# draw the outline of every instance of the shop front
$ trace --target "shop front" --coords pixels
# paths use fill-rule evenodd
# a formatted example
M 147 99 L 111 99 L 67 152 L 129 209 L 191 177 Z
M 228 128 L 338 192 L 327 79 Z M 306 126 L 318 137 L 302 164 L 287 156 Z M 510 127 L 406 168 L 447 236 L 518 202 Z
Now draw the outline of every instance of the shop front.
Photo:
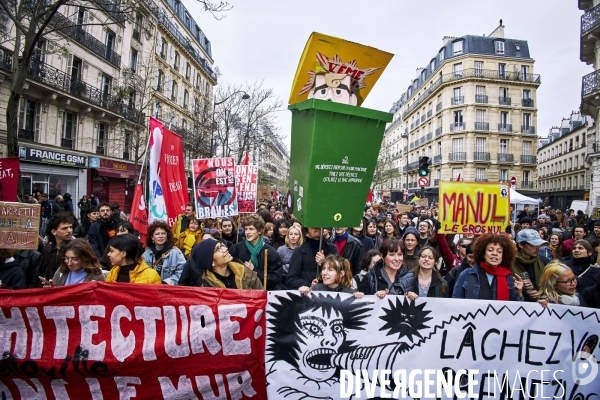
M 135 164 L 96 157 L 89 157 L 88 187 L 88 191 L 95 194 L 101 202 L 115 203 L 119 204 L 121 210 L 128 214 L 130 213 L 131 206 L 136 183 L 138 178 L 135 174 Z
M 79 198 L 86 194 L 87 178 L 87 157 L 85 156 L 48 149 L 25 146 L 19 146 L 20 170 L 20 178 L 19 199 L 25 199 L 28 195 L 40 193 L 48 193 L 51 201 L 58 195 L 71 194 L 76 214 L 78 213 L 76 205 Z

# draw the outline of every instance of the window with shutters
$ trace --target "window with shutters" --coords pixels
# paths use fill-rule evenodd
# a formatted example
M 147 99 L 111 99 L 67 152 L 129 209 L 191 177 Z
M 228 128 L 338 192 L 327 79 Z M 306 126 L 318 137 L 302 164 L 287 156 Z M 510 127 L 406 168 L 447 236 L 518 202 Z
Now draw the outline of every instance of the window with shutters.
M 161 40 L 160 55 L 161 58 L 166 59 L 168 46 L 166 41 L 163 37 Z
M 191 67 L 189 62 L 186 61 L 186 67 L 185 76 L 186 80 L 190 80 Z
M 178 87 L 177 82 L 173 81 L 172 84 L 171 99 L 172 101 L 176 101 L 177 97 Z
M 164 80 L 165 78 L 163 71 L 159 69 L 158 71 L 157 90 L 161 92 L 163 91 Z

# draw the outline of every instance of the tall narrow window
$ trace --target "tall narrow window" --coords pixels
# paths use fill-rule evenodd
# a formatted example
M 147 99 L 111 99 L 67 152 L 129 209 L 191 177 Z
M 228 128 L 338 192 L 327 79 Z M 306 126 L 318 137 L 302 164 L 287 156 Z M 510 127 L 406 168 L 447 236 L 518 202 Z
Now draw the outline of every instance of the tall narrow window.
M 453 141 L 453 152 L 456 153 L 461 153 L 464 151 L 463 148 L 463 138 L 454 138 Z
M 125 130 L 124 142 L 123 151 L 123 158 L 125 159 L 129 159 L 130 155 L 129 153 L 131 145 L 132 137 L 133 133 L 129 130 Z
M 463 114 L 462 110 L 460 110 L 454 112 L 454 123 L 457 124 L 462 124 L 463 122 Z
M 23 98 L 21 98 L 19 109 L 20 109 L 19 120 L 19 129 L 18 136 L 20 139 L 24 139 L 34 141 L 35 135 L 36 109 L 36 105 L 35 101 Z
M 498 78 L 503 79 L 507 78 L 506 77 L 506 64 L 502 63 L 499 63 L 498 66 Z
M 529 141 L 524 141 L 522 144 L 522 154 L 527 156 L 531 155 L 531 144 L 533 144 Z
M 133 73 L 136 73 L 137 71 L 138 51 L 133 48 L 131 48 L 130 68 Z
M 476 138 L 476 152 L 481 153 L 486 152 L 486 139 L 484 138 Z
M 483 123 L 486 121 L 486 111 L 484 110 L 476 110 L 476 122 Z
M 105 154 L 105 150 L 106 130 L 106 125 L 103 123 L 98 123 L 97 134 L 97 146 L 96 153 L 104 155 Z
M 500 40 L 495 42 L 495 50 L 496 54 L 505 54 L 505 42 Z
M 461 175 L 463 170 L 462 168 L 453 168 L 452 171 L 452 180 L 455 181 L 456 181 L 460 176 L 462 180 L 465 177 Z
M 502 182 L 504 182 L 508 181 L 508 170 L 506 169 L 501 169 L 499 175 L 499 180 Z
M 528 81 L 529 79 L 529 67 L 525 65 L 521 65 L 521 79 L 525 81 Z
M 76 57 L 73 57 L 70 72 L 72 81 L 77 81 L 81 80 L 81 78 L 82 60 Z
M 73 140 L 75 135 L 76 123 L 76 115 L 71 112 L 65 111 L 63 114 L 62 128 L 61 143 L 61 147 L 72 149 L 73 147 Z
M 481 61 L 475 61 L 474 65 L 475 67 L 475 76 L 476 76 L 480 77 L 483 76 L 483 62 Z
M 460 41 L 453 42 L 453 55 L 459 55 L 463 53 L 463 42 L 462 40 L 458 40 Z
M 453 69 L 454 79 L 459 79 L 463 77 L 463 67 L 462 63 L 458 63 L 453 65 Z
M 523 125 L 524 129 L 529 129 L 531 126 L 531 114 L 527 113 L 524 113 L 523 116 Z
M 113 60 L 113 56 L 115 40 L 115 35 L 112 31 L 108 30 L 107 30 L 105 38 L 105 59 L 112 62 Z
M 476 182 L 481 182 L 485 181 L 485 168 L 476 168 Z

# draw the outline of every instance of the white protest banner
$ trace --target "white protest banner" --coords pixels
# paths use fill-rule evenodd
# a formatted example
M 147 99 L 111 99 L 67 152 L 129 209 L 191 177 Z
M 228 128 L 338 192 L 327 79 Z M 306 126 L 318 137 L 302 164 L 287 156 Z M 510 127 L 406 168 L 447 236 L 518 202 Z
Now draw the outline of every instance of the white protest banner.
M 383 300 L 370 295 L 358 300 L 347 294 L 313 292 L 304 297 L 298 292 L 269 292 L 267 308 L 267 330 L 266 367 L 269 399 L 284 399 L 397 398 L 440 398 L 444 399 L 469 398 L 511 399 L 544 398 L 585 399 L 600 392 L 600 381 L 597 377 L 598 340 L 600 315 L 597 309 L 551 305 L 544 309 L 537 303 L 425 298 L 410 302 L 403 296 L 386 296 Z
M 222 158 L 200 159 L 192 160 L 194 184 L 194 196 L 196 204 L 196 216 L 201 219 L 207 218 L 228 217 L 238 215 L 238 205 L 236 192 L 235 175 L 235 167 L 234 158 L 231 157 L 227 158 Z
M 239 210 L 240 213 L 256 213 L 256 198 L 257 188 L 258 166 L 254 165 L 235 165 L 235 175 L 237 190 L 237 198 Z

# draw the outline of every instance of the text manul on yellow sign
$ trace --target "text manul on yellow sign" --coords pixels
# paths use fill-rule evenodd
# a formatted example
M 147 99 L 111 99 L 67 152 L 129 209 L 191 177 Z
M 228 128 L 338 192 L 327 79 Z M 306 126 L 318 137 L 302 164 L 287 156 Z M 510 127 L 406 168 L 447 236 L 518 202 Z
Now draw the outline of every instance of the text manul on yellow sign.
M 490 232 L 495 233 L 502 233 L 510 221 L 510 194 L 509 185 L 504 183 L 456 182 L 440 182 L 439 213 L 441 227 L 440 232 L 445 234 L 468 233 L 481 234 Z

